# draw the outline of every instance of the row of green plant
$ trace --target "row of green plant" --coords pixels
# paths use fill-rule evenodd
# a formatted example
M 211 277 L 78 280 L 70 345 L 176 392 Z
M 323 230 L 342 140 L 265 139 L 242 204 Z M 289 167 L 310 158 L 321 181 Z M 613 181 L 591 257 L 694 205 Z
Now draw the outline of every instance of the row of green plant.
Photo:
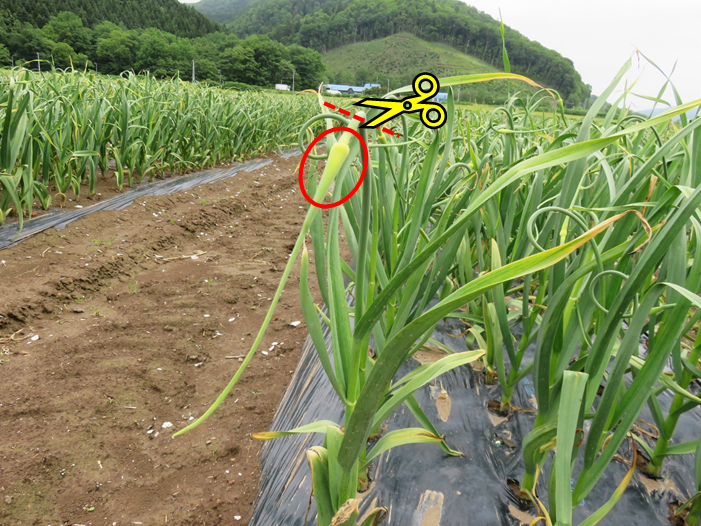
M 312 96 L 284 97 L 271 93 L 239 92 L 196 86 L 179 80 L 159 81 L 151 77 L 128 74 L 118 78 L 76 72 L 37 74 L 27 70 L 16 69 L 0 74 L 0 225 L 13 208 L 21 222 L 24 216 L 30 216 L 36 199 L 42 208 L 48 208 L 54 199 L 64 202 L 69 189 L 78 197 L 84 191 L 94 194 L 99 174 L 114 178 L 117 189 L 146 179 L 210 167 L 222 161 L 246 158 L 294 143 L 300 125 L 315 112 L 315 102 Z
M 507 104 L 483 115 L 455 109 L 451 90 L 447 124 L 437 131 L 426 130 L 412 115 L 399 119 L 400 138 L 362 129 L 360 133 L 369 146 L 368 172 L 360 191 L 343 205 L 329 210 L 326 228 L 319 208 L 310 207 L 265 321 L 246 359 L 212 407 L 179 435 L 203 423 L 226 398 L 256 353 L 296 259 L 301 255 L 300 299 L 309 333 L 328 379 L 345 408 L 344 422 L 319 421 L 296 429 L 257 433 L 261 440 L 297 433 L 324 433 L 324 445 L 307 451 L 319 526 L 376 525 L 386 516 L 385 508 L 359 509 L 372 460 L 391 447 L 415 443 L 436 443 L 449 455 L 457 455 L 417 402 L 413 393 L 447 371 L 482 359 L 486 382 L 500 385 L 502 397 L 495 410 L 509 415 L 515 387 L 528 375 L 534 380 L 538 410 L 532 428 L 521 445 L 524 463 L 520 496 L 533 502 L 542 524 L 573 525 L 573 508 L 586 499 L 629 440 L 650 460 L 650 475 L 664 475 L 664 461 L 671 455 L 696 453 L 694 486 L 698 492 L 679 511 L 689 525 L 698 526 L 701 513 L 701 439 L 680 444 L 675 438 L 676 423 L 689 411 L 698 411 L 701 400 L 689 390 L 691 382 L 700 378 L 701 339 L 697 336 L 701 285 L 701 118 L 688 121 L 684 113 L 701 102 L 686 103 L 649 120 L 611 106 L 603 119 L 594 120 L 630 66 L 629 62 L 582 120 L 570 121 L 560 113 L 546 119 L 535 109 L 551 93 L 541 92 L 525 100 L 515 96 Z M 318 158 L 327 158 L 321 178 L 309 177 L 306 188 L 316 201 L 337 201 L 357 184 L 365 153 L 350 132 L 327 136 L 325 155 L 313 155 L 309 174 L 315 174 Z M 464 320 L 470 351 L 456 353 L 430 339 L 437 324 L 447 316 Z M 399 368 L 427 343 L 443 348 L 446 356 L 398 378 Z M 299 142 L 318 134 L 319 126 L 343 125 L 356 129 L 358 120 L 323 112 L 303 125 Z M 595 525 L 614 507 L 633 477 L 636 458 L 607 502 L 579 525 Z M 421 427 L 384 432 L 382 423 L 403 404 L 414 414 Z M 519 75 L 491 74 L 441 78 L 443 88 L 505 77 L 528 81 Z M 648 406 L 660 435 L 654 440 L 637 432 L 637 418 Z M 310 289 L 308 242 L 312 247 L 320 296 L 315 301 Z M 341 227 L 355 267 L 341 258 Z M 547 477 L 548 495 L 536 495 L 537 478 Z M 658 397 L 672 393 L 674 400 L 666 415 Z M 331 331 L 332 347 L 328 350 L 321 332 L 325 324 Z M 528 345 L 535 344 L 535 359 L 525 360 Z M 407 86 L 388 95 L 399 96 L 412 90 Z M 641 353 L 640 336 L 647 335 L 646 351 Z

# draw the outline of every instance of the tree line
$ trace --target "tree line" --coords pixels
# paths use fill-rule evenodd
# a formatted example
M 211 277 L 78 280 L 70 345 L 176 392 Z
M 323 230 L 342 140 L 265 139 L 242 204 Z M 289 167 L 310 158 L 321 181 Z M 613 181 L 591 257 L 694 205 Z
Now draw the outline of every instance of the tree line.
M 241 39 L 227 30 L 211 32 L 197 38 L 185 38 L 156 28 L 130 29 L 109 21 L 102 21 L 91 27 L 85 25 L 82 18 L 71 12 L 61 12 L 52 17 L 40 28 L 0 11 L 0 66 L 23 65 L 29 68 L 90 68 L 106 74 L 120 74 L 125 71 L 149 72 L 158 78 L 180 76 L 189 80 L 194 59 L 197 80 L 202 81 L 244 83 L 250 85 L 271 87 L 275 83 L 291 81 L 294 70 L 297 89 L 315 88 L 323 79 L 325 67 L 318 52 L 296 44 L 285 45 L 266 36 L 254 35 Z
M 265 34 L 284 43 L 294 43 L 324 52 L 347 44 L 381 38 L 400 32 L 408 32 L 428 41 L 446 43 L 458 50 L 472 55 L 498 68 L 502 66 L 502 42 L 499 23 L 490 16 L 459 1 L 452 0 L 269 0 L 252 5 L 236 16 L 230 26 L 238 35 Z M 591 94 L 591 87 L 583 82 L 572 61 L 507 27 L 504 35 L 512 71 L 528 76 L 541 83 L 558 91 L 569 105 L 583 104 Z
M 0 0 L 0 13 L 6 18 L 42 27 L 48 23 L 51 17 L 65 11 L 73 13 L 80 17 L 87 26 L 94 27 L 105 20 L 123 26 L 127 29 L 142 29 L 154 27 L 181 37 L 193 38 L 223 29 L 218 24 L 189 6 L 174 0 Z

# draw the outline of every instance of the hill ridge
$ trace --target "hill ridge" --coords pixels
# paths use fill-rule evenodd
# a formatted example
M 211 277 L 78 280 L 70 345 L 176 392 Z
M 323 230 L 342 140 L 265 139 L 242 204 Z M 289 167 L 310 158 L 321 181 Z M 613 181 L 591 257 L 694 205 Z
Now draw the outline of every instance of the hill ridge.
M 203 0 L 193 5 L 196 9 L 211 13 L 214 8 L 235 10 L 217 16 L 233 18 L 229 27 L 240 36 L 257 33 L 265 34 L 284 43 L 296 43 L 325 53 L 348 44 L 371 41 L 407 31 L 429 42 L 447 44 L 459 52 L 471 55 L 497 68 L 502 67 L 502 42 L 499 22 L 487 14 L 457 0 Z M 591 87 L 584 83 L 571 60 L 506 26 L 505 33 L 512 71 L 528 76 L 542 84 L 559 91 L 565 101 L 572 105 L 583 103 L 591 95 Z
M 331 83 L 361 85 L 367 82 L 381 83 L 383 94 L 389 79 L 392 90 L 404 85 L 410 85 L 415 75 L 423 71 L 430 71 L 440 77 L 445 77 L 460 74 L 487 73 L 499 71 L 478 59 L 462 53 L 444 44 L 427 42 L 409 33 L 399 33 L 385 38 L 351 44 L 332 50 L 322 56 Z M 455 89 L 456 98 L 460 92 L 460 100 L 473 102 L 493 104 L 502 102 L 511 94 L 518 91 L 532 92 L 536 90 L 524 83 L 501 81 L 461 86 L 459 91 Z

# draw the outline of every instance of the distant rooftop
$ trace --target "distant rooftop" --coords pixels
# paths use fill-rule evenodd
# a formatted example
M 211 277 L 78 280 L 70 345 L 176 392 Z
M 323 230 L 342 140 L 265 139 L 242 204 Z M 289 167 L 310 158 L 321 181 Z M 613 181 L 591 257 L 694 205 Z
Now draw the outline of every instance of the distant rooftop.
M 362 93 L 366 90 L 377 87 L 381 87 L 381 84 L 371 83 L 366 83 L 362 86 L 357 86 L 338 84 L 325 84 L 325 90 L 335 90 L 344 93 Z

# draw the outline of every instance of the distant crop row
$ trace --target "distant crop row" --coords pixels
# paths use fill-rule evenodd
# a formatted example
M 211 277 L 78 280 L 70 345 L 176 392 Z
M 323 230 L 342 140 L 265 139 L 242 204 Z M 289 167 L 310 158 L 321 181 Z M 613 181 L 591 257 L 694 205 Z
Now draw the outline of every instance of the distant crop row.
M 31 215 L 35 201 L 47 209 L 53 200 L 64 201 L 69 190 L 79 197 L 83 192 L 94 193 L 99 175 L 113 178 L 117 188 L 147 179 L 210 167 L 224 160 L 245 158 L 293 143 L 300 125 L 314 113 L 314 102 L 311 97 L 284 97 L 266 93 L 238 92 L 202 87 L 178 80 L 158 81 L 146 76 L 127 75 L 117 78 L 78 73 L 52 73 L 39 75 L 26 70 L 5 71 L 0 78 L 0 225 L 13 208 L 20 220 Z

